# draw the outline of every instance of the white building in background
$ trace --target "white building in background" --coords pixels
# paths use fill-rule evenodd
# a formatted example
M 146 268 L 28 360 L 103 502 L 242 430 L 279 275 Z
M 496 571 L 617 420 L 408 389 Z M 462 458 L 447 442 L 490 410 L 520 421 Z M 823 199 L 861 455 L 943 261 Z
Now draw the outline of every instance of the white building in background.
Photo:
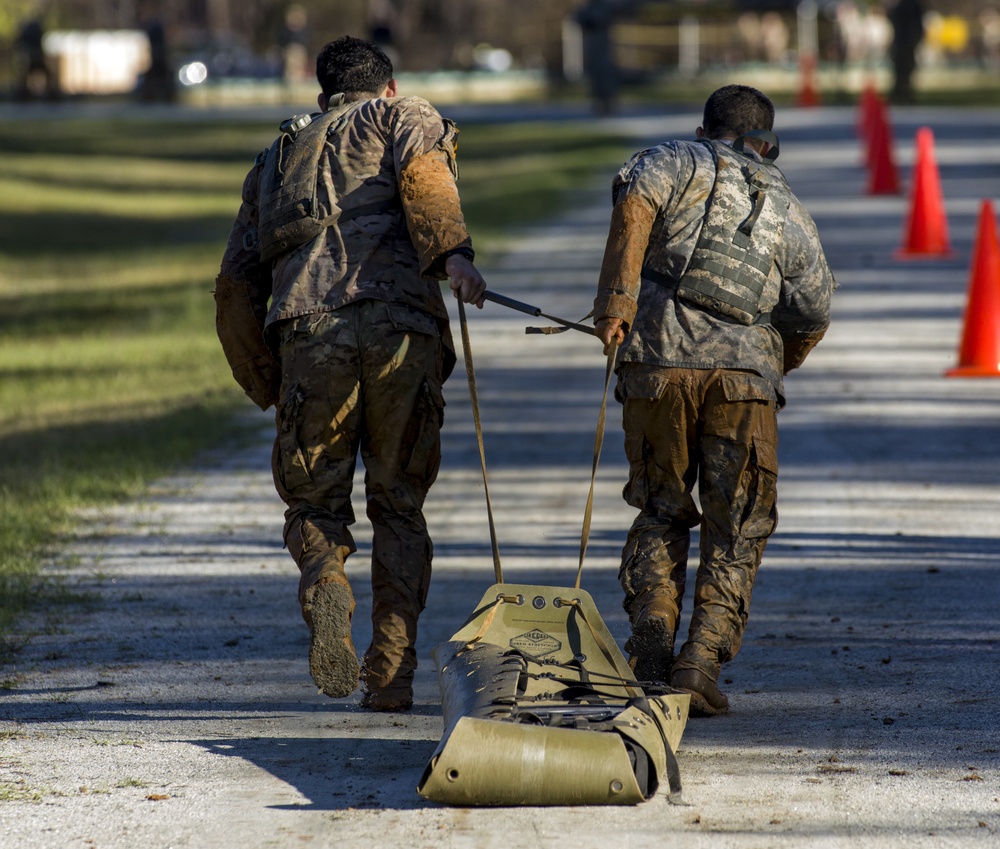
M 62 93 L 72 95 L 129 93 L 136 90 L 140 78 L 150 65 L 150 49 L 147 34 L 140 30 L 100 31 L 53 31 L 45 34 L 43 44 Z

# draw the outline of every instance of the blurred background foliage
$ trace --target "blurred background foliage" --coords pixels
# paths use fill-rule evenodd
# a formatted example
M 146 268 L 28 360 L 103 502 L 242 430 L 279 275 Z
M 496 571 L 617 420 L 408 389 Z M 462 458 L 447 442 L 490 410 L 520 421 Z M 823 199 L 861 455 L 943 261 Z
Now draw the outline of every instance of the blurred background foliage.
M 537 75 L 551 94 L 581 80 L 594 50 L 607 50 L 616 76 L 622 84 L 643 84 L 720 68 L 739 69 L 754 65 L 797 70 L 804 54 L 814 54 L 822 70 L 842 75 L 851 70 L 873 73 L 885 66 L 893 32 L 886 17 L 899 0 L 503 0 L 155 0 L 5 0 L 0 7 L 0 91 L 15 92 L 25 59 L 23 27 L 34 20 L 47 35 L 53 76 L 66 82 L 80 73 L 82 47 L 59 34 L 105 32 L 155 33 L 172 73 L 196 61 L 208 68 L 208 80 L 280 78 L 289 84 L 312 78 L 312 58 L 323 43 L 344 33 L 372 39 L 386 47 L 400 73 L 473 72 Z M 975 68 L 985 73 L 986 80 L 1000 85 L 1000 0 L 919 0 L 926 31 L 919 53 L 920 67 L 928 72 Z M 835 85 L 857 88 L 858 82 L 838 78 Z M 141 73 L 151 60 L 148 55 L 138 61 Z M 106 43 L 97 52 L 110 53 Z

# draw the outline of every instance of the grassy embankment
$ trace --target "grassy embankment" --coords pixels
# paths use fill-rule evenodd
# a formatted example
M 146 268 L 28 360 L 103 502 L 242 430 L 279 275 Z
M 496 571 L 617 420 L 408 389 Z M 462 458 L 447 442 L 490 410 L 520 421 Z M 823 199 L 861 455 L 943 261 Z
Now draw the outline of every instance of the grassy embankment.
M 33 606 L 59 603 L 59 584 L 45 578 L 41 565 L 84 508 L 138 495 L 152 479 L 192 460 L 199 450 L 240 437 L 238 413 L 250 404 L 232 380 L 214 333 L 213 282 L 247 168 L 256 152 L 273 138 L 273 127 L 215 123 L 115 122 L 49 120 L 9 123 L 0 128 L 4 164 L 0 172 L 0 660 L 17 616 Z M 504 226 L 546 216 L 571 201 L 573 188 L 593 178 L 606 180 L 628 152 L 620 140 L 582 124 L 463 125 L 460 142 L 461 187 L 467 219 L 482 256 L 500 248 Z

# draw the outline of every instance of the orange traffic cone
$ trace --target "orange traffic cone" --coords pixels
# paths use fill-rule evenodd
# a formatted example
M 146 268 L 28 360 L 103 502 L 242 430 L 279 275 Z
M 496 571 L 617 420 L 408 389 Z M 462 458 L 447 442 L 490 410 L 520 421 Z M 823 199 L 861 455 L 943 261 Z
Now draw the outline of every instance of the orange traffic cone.
M 926 126 L 916 132 L 917 151 L 910 196 L 911 205 L 904 236 L 904 244 L 896 254 L 896 258 L 927 257 L 947 257 L 951 255 L 939 173 L 934 155 L 932 130 Z
M 864 162 L 870 168 L 874 165 L 876 149 L 873 143 L 875 135 L 885 126 L 890 126 L 888 114 L 888 108 L 883 100 L 874 93 L 867 109 L 866 122 L 863 135 L 864 147 Z
M 800 87 L 797 98 L 797 105 L 804 107 L 814 107 L 820 105 L 821 100 L 816 83 L 816 56 L 810 53 L 802 53 L 800 59 L 800 72 L 801 78 Z
M 961 377 L 965 376 L 1000 377 L 1000 247 L 998 241 L 996 220 L 992 202 L 984 200 L 981 208 L 971 268 L 958 366 L 946 372 L 946 376 Z
M 877 100 L 872 106 L 871 126 L 869 130 L 868 160 L 869 178 L 867 193 L 873 195 L 898 194 L 900 190 L 898 172 L 892 152 L 893 146 L 892 128 L 885 116 L 884 105 Z
M 862 90 L 858 105 L 858 115 L 855 129 L 858 137 L 864 141 L 869 141 L 876 110 L 881 109 L 881 102 L 872 82 L 868 81 Z

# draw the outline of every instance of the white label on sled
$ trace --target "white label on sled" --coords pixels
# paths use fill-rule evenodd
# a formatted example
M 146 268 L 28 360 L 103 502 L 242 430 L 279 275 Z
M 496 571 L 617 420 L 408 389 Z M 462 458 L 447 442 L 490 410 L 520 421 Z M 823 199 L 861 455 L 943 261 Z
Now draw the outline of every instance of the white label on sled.
M 513 648 L 534 656 L 543 656 L 559 650 L 562 645 L 560 641 L 540 630 L 532 630 L 511 639 L 508 644 Z

